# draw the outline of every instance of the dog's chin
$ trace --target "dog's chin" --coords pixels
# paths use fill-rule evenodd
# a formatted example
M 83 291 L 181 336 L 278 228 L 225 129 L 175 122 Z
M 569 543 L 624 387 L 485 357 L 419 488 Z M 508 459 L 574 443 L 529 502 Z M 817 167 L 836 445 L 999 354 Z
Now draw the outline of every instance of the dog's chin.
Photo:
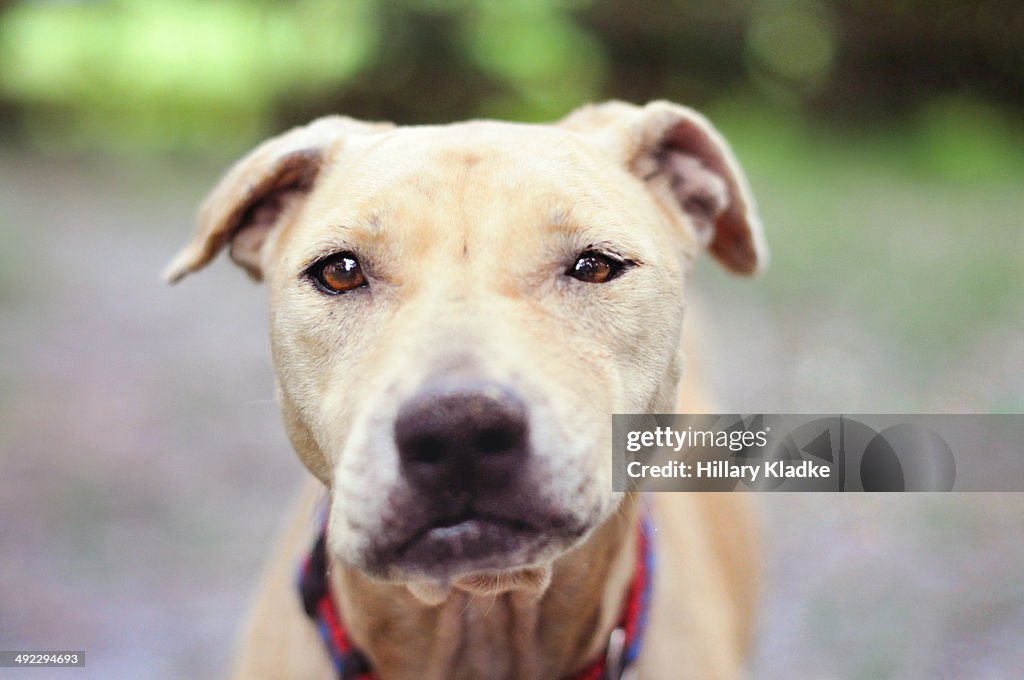
M 522 591 L 539 595 L 543 594 L 551 583 L 552 567 L 551 562 L 544 565 L 507 571 L 483 572 L 464 576 L 455 582 L 454 587 L 474 595 L 485 596 L 495 595 L 511 591 Z
M 549 563 L 544 565 L 503 571 L 479 572 L 465 575 L 450 583 L 434 580 L 412 580 L 405 584 L 411 594 L 423 603 L 432 606 L 440 604 L 447 600 L 453 590 L 465 592 L 472 596 L 485 597 L 516 591 L 538 599 L 547 589 L 551 582 L 553 566 Z

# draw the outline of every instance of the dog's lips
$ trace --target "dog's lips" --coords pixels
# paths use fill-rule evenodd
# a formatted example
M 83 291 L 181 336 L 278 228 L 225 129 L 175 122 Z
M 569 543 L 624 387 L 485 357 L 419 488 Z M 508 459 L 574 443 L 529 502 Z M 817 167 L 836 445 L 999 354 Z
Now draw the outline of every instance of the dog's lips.
M 428 567 L 450 564 L 461 564 L 516 553 L 531 535 L 538 530 L 527 522 L 487 516 L 466 516 L 460 518 L 436 520 L 419 531 L 397 548 L 396 554 L 397 561 L 404 564 Z
M 535 522 L 522 519 L 475 513 L 461 516 L 435 519 L 425 524 L 401 541 L 378 553 L 377 563 L 385 572 L 417 574 L 430 577 L 451 578 L 466 573 L 482 570 L 505 570 L 527 566 L 535 559 L 553 546 L 563 545 L 569 541 L 571 532 L 559 522 Z

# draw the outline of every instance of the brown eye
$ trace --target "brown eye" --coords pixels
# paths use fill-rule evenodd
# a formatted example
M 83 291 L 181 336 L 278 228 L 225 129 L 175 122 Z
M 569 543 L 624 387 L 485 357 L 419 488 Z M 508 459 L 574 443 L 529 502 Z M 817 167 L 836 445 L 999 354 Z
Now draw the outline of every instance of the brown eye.
M 350 252 L 331 256 L 313 265 L 308 274 L 325 293 L 336 294 L 347 292 L 368 284 L 358 261 Z
M 616 277 L 622 270 L 624 266 L 623 262 L 616 260 L 595 251 L 585 251 L 579 255 L 574 264 L 565 273 L 580 281 L 588 283 L 604 283 Z

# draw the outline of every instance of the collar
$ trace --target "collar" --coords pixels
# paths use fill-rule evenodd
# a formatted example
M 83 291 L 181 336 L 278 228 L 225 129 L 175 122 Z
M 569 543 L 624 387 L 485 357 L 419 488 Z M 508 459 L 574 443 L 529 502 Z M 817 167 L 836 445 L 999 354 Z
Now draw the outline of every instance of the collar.
M 636 565 L 618 625 L 610 634 L 604 653 L 582 669 L 567 677 L 566 680 L 619 680 L 627 677 L 639 655 L 650 605 L 654 571 L 653 523 L 645 512 L 638 526 L 637 555 Z M 305 612 L 316 625 L 332 660 L 339 680 L 378 680 L 365 655 L 354 646 L 345 628 L 327 577 L 326 521 L 311 551 L 302 564 L 299 577 L 299 590 Z

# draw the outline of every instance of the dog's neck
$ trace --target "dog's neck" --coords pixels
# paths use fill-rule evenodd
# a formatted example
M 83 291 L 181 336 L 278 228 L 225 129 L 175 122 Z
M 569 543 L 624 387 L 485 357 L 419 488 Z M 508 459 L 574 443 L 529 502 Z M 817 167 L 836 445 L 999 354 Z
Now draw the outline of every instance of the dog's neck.
M 636 499 L 628 495 L 619 511 L 596 530 L 585 543 L 553 563 L 549 581 L 536 588 L 517 588 L 496 593 L 475 593 L 456 587 L 447 592 L 438 604 L 427 604 L 406 586 L 376 582 L 355 570 L 336 564 L 331 571 L 333 590 L 350 636 L 371 663 L 378 677 L 432 680 L 474 678 L 517 679 L 567 677 L 601 654 L 619 617 L 635 563 L 638 512 Z

